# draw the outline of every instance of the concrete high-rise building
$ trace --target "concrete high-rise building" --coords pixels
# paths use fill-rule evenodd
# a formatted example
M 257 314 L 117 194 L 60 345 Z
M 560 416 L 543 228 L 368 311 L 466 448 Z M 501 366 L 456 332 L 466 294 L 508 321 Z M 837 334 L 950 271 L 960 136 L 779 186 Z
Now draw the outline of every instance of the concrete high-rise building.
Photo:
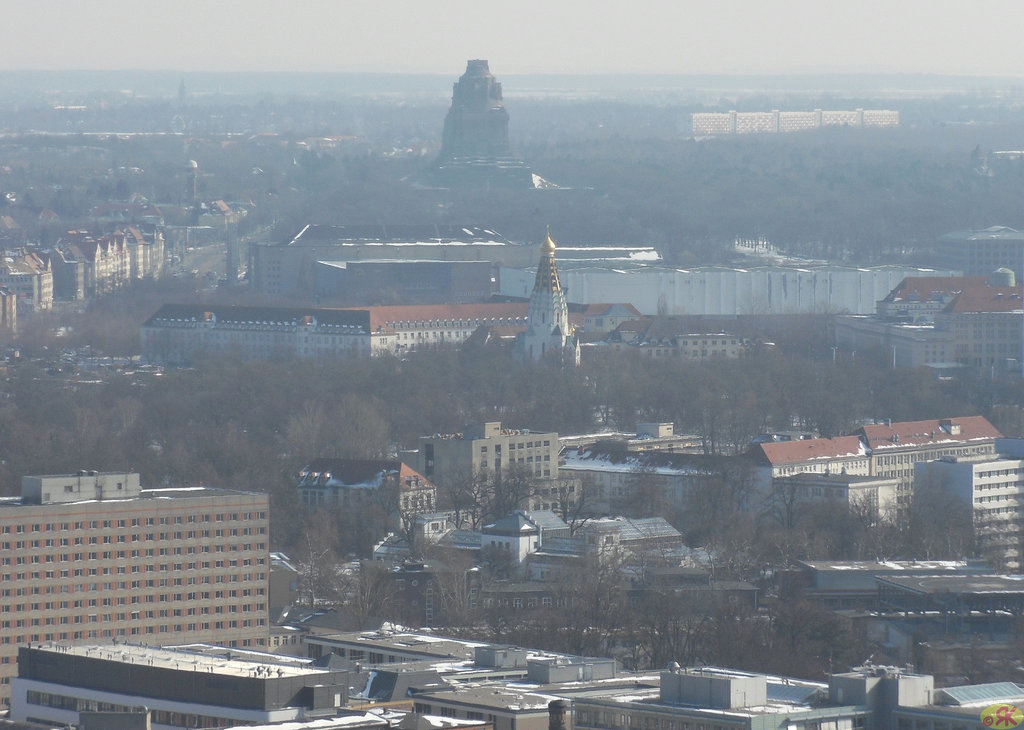
M 102 473 L 81 471 L 76 475 L 24 476 L 21 497 L 0 501 L 0 699 L 7 703 L 18 647 L 29 642 L 118 639 L 150 643 L 213 641 L 224 645 L 263 647 L 268 635 L 267 593 L 269 568 L 267 495 L 210 488 L 141 489 L 138 473 Z

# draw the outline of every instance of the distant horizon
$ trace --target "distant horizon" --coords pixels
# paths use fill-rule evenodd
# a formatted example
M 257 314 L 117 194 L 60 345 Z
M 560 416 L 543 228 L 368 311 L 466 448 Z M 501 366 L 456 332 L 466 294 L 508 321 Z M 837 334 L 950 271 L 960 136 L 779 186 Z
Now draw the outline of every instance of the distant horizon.
M 358 73 L 447 75 L 460 73 L 467 58 L 489 58 L 498 77 L 543 73 L 568 74 L 770 75 L 843 74 L 924 74 L 1013 78 L 1024 75 L 1024 60 L 1019 53 L 1019 29 L 1024 26 L 1024 5 L 1017 0 L 977 0 L 969 5 L 949 0 L 863 0 L 857 3 L 822 3 L 818 0 L 736 0 L 715 4 L 652 0 L 640 5 L 598 0 L 583 6 L 563 0 L 436 0 L 429 4 L 401 0 L 226 0 L 216 3 L 187 0 L 161 4 L 108 0 L 8 0 L 0 33 L 0 68 L 34 70 L 89 69 L 254 72 Z
M 578 72 L 496 73 L 506 98 L 553 93 L 625 96 L 665 93 L 672 95 L 719 93 L 744 96 L 771 93 L 894 97 L 984 92 L 997 93 L 1007 92 L 1024 97 L 1024 76 L 894 72 L 890 73 L 847 72 L 787 73 L 651 73 L 637 71 L 617 73 Z M 453 82 L 466 70 L 464 65 L 450 73 L 351 71 L 255 71 L 147 69 L 28 69 L 0 71 L 0 92 L 25 98 L 61 94 L 129 94 L 134 96 L 168 98 L 176 96 L 182 83 L 192 96 L 244 94 L 341 95 L 403 94 L 419 97 L 449 97 Z

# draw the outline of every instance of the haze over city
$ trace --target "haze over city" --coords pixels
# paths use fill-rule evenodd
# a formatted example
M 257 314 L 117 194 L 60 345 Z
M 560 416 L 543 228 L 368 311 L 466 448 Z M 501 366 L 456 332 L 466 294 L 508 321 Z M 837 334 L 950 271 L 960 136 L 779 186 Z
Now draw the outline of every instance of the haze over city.
M 866 0 L 854 3 L 785 0 L 706 3 L 653 0 L 640 4 L 601 1 L 586 3 L 534 0 L 404 2 L 400 0 L 337 2 L 331 0 L 216 2 L 137 3 L 124 1 L 14 0 L 6 3 L 0 37 L 0 65 L 6 69 L 155 69 L 185 71 L 273 71 L 447 73 L 467 58 L 490 58 L 504 74 L 541 73 L 604 74 L 608 73 L 689 74 L 922 73 L 984 75 L 1024 75 L 1024 61 L 1019 51 L 1019 32 L 1024 23 L 1024 6 L 1012 0 L 984 0 L 967 4 L 945 0 Z
M 0 727 L 192 730 L 254 726 L 303 730 L 1014 730 L 1024 718 L 1024 461 L 1024 73 L 1021 0 L 685 2 L 229 0 L 165 2 L 8 0 L 0 35 Z

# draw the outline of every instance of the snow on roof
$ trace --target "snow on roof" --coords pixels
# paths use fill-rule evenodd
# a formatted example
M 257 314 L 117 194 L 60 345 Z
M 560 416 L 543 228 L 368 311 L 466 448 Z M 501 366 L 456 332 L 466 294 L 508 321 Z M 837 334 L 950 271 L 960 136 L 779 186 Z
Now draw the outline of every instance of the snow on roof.
M 384 726 L 388 723 L 382 716 L 372 713 L 361 713 L 357 714 L 300 722 L 293 722 L 275 723 L 263 725 L 247 725 L 230 726 L 228 730 L 240 729 L 249 730 L 331 730 L 335 728 L 344 728 L 365 725 Z
M 559 469 L 584 471 L 585 470 L 626 473 L 644 473 L 670 476 L 693 475 L 708 475 L 713 472 L 704 463 L 704 458 L 700 455 L 674 453 L 670 454 L 628 454 L 621 458 L 590 448 L 583 449 L 568 449 L 562 453 Z
M 893 449 L 930 444 L 960 443 L 999 438 L 1003 435 L 983 416 L 968 416 L 952 418 L 882 424 L 865 425 L 858 430 L 871 450 Z
M 760 451 L 768 462 L 772 465 L 795 463 L 817 460 L 827 460 L 845 458 L 865 457 L 867 453 L 865 445 L 858 436 L 844 436 L 833 438 L 802 439 L 780 442 L 769 442 L 757 444 L 754 448 L 755 452 Z

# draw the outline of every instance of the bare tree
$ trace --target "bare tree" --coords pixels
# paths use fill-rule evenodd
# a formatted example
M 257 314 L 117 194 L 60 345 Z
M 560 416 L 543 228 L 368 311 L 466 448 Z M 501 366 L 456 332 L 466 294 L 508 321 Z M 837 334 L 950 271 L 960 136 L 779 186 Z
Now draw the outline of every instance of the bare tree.
M 380 563 L 369 561 L 360 561 L 356 569 L 342 573 L 339 590 L 343 599 L 342 609 L 350 618 L 352 625 L 358 629 L 366 628 L 373 621 L 389 618 L 388 614 L 393 607 L 393 603 L 396 593 L 395 581 L 388 568 Z
M 442 475 L 438 480 L 440 492 L 439 498 L 442 502 L 442 506 L 452 511 L 455 527 L 477 530 L 483 525 L 488 516 L 492 490 L 490 482 L 485 472 L 472 472 L 468 470 L 460 473 Z
M 538 482 L 531 468 L 512 465 L 491 475 L 491 501 L 487 508 L 489 519 L 497 519 L 517 509 L 528 508 L 531 500 L 537 494 Z
M 301 548 L 301 553 L 298 558 L 301 588 L 300 593 L 310 606 L 316 606 L 337 599 L 339 561 L 336 553 L 339 543 L 337 527 L 329 511 L 320 511 L 312 514 L 303 526 Z
M 572 535 L 590 519 L 586 514 L 586 491 L 583 486 L 583 479 L 578 481 L 574 478 L 560 478 L 556 488 L 557 506 L 557 513 L 568 526 Z

